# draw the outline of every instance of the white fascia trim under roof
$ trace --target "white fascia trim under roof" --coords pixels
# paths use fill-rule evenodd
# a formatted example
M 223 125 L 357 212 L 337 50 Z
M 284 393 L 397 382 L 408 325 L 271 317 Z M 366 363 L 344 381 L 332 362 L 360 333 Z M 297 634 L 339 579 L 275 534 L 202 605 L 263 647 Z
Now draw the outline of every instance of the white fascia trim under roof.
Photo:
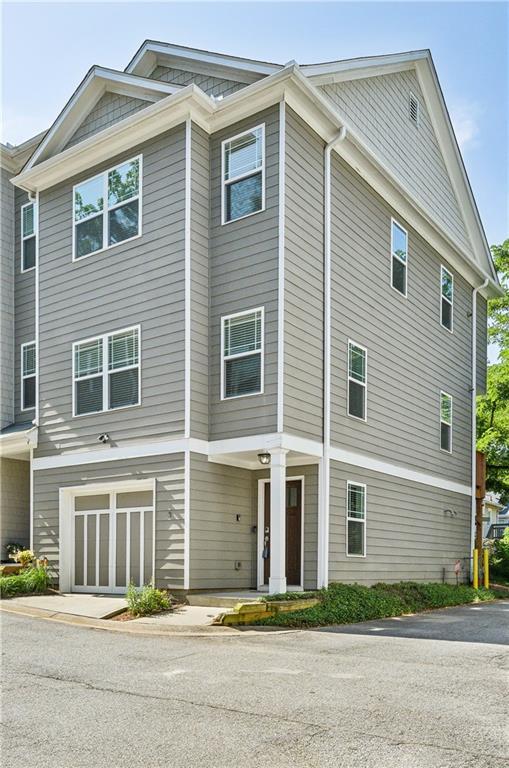
M 57 118 L 41 143 L 30 159 L 24 170 L 29 170 L 38 162 L 43 161 L 48 155 L 59 151 L 72 135 L 80 123 L 92 109 L 103 94 L 109 90 L 116 92 L 121 92 L 134 97 L 154 101 L 182 90 L 183 87 L 120 72 L 95 65 L 87 74 Z
M 126 68 L 126 73 L 135 73 L 139 71 L 145 71 L 143 67 L 143 60 L 146 56 L 151 55 L 151 63 L 158 56 L 172 57 L 181 61 L 189 60 L 189 62 L 222 67 L 246 73 L 252 73 L 260 75 L 270 75 L 282 69 L 282 65 L 259 61 L 196 49 L 152 41 L 145 41 Z
M 323 84 L 329 82 L 338 82 L 344 80 L 349 80 L 381 74 L 387 74 L 413 68 L 416 61 L 429 58 L 430 54 L 428 50 L 415 51 L 377 56 L 356 58 L 318 64 L 301 65 L 302 72 L 316 84 Z

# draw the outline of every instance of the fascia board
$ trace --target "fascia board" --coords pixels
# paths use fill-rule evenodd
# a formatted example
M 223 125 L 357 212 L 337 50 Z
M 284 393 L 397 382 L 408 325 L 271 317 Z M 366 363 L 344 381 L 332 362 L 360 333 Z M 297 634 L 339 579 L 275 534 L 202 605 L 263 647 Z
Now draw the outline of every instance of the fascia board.
M 315 85 L 331 82 L 340 82 L 346 80 L 356 79 L 391 73 L 413 68 L 416 62 L 429 57 L 429 52 L 424 50 L 380 56 L 353 59 L 317 64 L 302 65 L 301 70 L 303 74 L 311 79 Z
M 79 173 L 159 134 L 181 123 L 192 113 L 192 119 L 199 125 L 208 131 L 207 120 L 214 108 L 213 101 L 194 85 L 190 85 L 180 91 L 157 102 L 121 121 L 29 169 L 23 171 L 10 181 L 16 185 L 30 192 L 41 191 Z

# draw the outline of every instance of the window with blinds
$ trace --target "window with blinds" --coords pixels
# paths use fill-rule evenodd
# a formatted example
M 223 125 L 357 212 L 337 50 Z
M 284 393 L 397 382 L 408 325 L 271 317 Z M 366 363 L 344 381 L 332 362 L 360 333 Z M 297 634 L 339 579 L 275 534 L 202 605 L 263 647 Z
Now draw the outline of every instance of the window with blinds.
M 347 409 L 348 415 L 365 421 L 367 418 L 367 350 L 351 341 L 348 341 L 348 378 Z
M 36 402 L 36 346 L 35 341 L 21 344 L 21 410 L 27 410 L 35 408 Z
M 228 316 L 222 318 L 222 399 L 258 394 L 263 392 L 263 308 Z
M 141 231 L 140 202 L 141 195 L 140 184 L 142 158 L 139 156 L 75 186 L 73 192 L 74 218 L 74 260 L 103 250 L 138 236 Z
M 406 297 L 407 293 L 407 274 L 408 252 L 408 233 L 403 227 L 394 220 L 392 220 L 391 225 L 391 284 L 393 288 Z
M 440 449 L 446 452 L 452 453 L 452 396 L 444 392 L 440 392 Z
M 82 415 L 137 405 L 140 401 L 140 328 L 136 327 L 76 343 L 74 345 L 74 415 Z
M 251 130 L 246 131 L 222 143 L 222 224 L 233 221 L 263 210 L 265 202 L 265 188 L 264 138 L 265 128 L 263 124 Z
M 35 203 L 29 203 L 22 206 L 21 211 L 21 239 L 22 243 L 21 250 L 21 271 L 24 272 L 31 270 L 36 266 L 36 227 L 37 207 Z
M 348 481 L 347 486 L 347 554 L 349 556 L 366 557 L 366 485 Z
M 442 326 L 451 332 L 453 331 L 453 304 L 454 284 L 453 275 L 443 266 L 441 266 L 441 309 L 440 320 Z

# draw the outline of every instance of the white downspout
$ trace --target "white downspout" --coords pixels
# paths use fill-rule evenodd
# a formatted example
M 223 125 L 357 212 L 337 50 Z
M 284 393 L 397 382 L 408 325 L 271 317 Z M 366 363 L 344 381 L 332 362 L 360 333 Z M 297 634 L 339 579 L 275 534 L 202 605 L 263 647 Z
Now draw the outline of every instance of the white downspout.
M 319 516 L 318 580 L 318 587 L 324 587 L 328 585 L 328 558 L 329 522 L 330 464 L 330 415 L 331 393 L 331 367 L 330 363 L 331 351 L 331 151 L 337 144 L 345 139 L 347 132 L 344 125 L 335 137 L 325 146 L 324 153 L 324 373 L 324 390 L 323 394 L 324 404 L 324 440 L 320 482 L 321 490 Z
M 470 554 L 472 554 L 475 544 L 476 518 L 476 428 L 477 424 L 476 411 L 477 375 L 477 295 L 479 291 L 487 287 L 490 278 L 486 278 L 482 284 L 473 289 L 472 296 L 472 384 L 471 388 L 472 402 L 472 418 L 471 422 L 472 426 L 471 437 L 471 482 L 472 486 L 471 493 L 471 541 Z M 473 567 L 472 560 L 470 560 L 470 575 L 472 579 L 472 571 Z

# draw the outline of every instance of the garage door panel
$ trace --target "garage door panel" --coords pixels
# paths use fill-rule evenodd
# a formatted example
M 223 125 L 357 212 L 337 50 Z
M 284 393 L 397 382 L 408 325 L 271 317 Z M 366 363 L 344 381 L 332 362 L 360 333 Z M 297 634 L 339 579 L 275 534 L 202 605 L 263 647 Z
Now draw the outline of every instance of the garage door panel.
M 74 559 L 75 565 L 74 570 L 75 576 L 74 581 L 76 586 L 84 586 L 84 527 L 85 519 L 83 515 L 75 516 L 75 533 L 74 538 L 75 542 L 74 551 Z
M 110 516 L 109 514 L 100 514 L 99 533 L 99 587 L 109 587 L 109 552 L 110 544 L 109 540 Z
M 144 567 L 143 582 L 146 584 L 150 582 L 153 576 L 153 515 L 152 511 L 146 511 L 143 513 L 144 517 L 143 535 L 144 561 Z
M 136 511 L 132 511 L 130 515 L 130 571 L 129 580 L 138 586 L 140 583 L 140 512 Z
M 97 586 L 97 576 L 96 572 L 97 552 L 96 521 L 96 514 L 91 514 L 87 516 L 87 545 L 86 549 L 87 577 L 87 585 L 92 586 Z
M 126 550 L 127 540 L 126 536 L 127 532 L 127 513 L 116 513 L 116 547 L 115 570 L 115 586 L 120 587 L 126 587 Z

